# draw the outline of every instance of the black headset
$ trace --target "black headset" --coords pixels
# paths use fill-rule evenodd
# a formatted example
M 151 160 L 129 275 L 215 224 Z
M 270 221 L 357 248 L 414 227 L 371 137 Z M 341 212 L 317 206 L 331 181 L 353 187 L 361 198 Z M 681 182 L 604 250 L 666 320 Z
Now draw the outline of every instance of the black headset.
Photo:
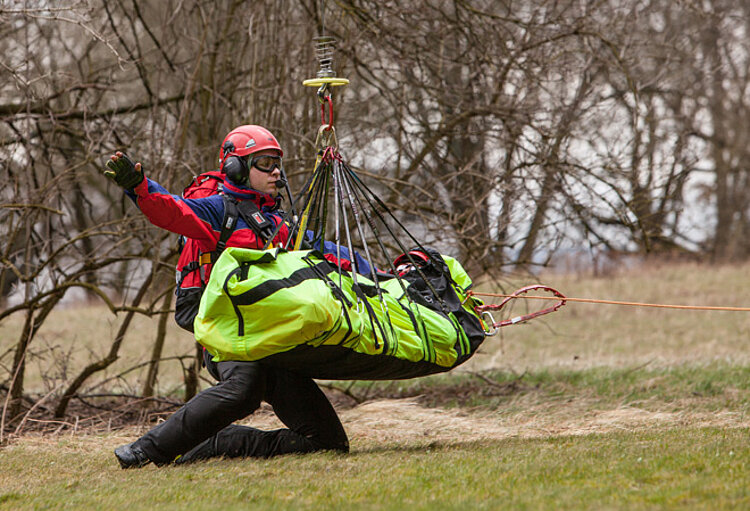
M 246 161 L 244 158 L 237 156 L 230 156 L 225 159 L 223 166 L 223 170 L 227 178 L 236 184 L 243 185 L 248 181 L 249 175 L 249 169 Z
M 228 179 L 238 185 L 245 185 L 249 179 L 249 169 L 247 160 L 243 157 L 233 155 L 227 157 L 225 155 L 235 150 L 234 145 L 231 141 L 227 141 L 223 148 L 223 153 L 225 157 L 222 169 Z M 287 186 L 287 180 L 283 168 L 279 167 L 280 172 L 280 176 L 276 183 L 276 188 L 282 188 Z M 291 195 L 288 189 L 287 190 L 291 201 Z
M 235 155 L 225 156 L 235 150 L 235 146 L 231 141 L 227 141 L 222 148 L 223 152 L 224 160 L 222 169 L 229 180 L 239 185 L 243 185 L 249 180 L 249 170 L 246 159 Z

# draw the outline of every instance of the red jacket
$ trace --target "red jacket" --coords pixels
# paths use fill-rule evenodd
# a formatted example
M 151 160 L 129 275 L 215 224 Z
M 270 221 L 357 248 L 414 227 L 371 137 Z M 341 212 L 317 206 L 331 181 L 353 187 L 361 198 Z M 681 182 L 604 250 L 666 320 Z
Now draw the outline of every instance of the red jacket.
M 224 200 L 219 194 L 196 199 L 185 199 L 178 195 L 171 194 L 154 180 L 145 179 L 129 194 L 140 209 L 154 225 L 184 236 L 188 238 L 177 265 L 178 274 L 191 261 L 195 259 L 195 247 L 202 253 L 213 252 L 219 239 L 225 211 Z M 223 185 L 224 193 L 240 201 L 253 200 L 265 217 L 276 227 L 283 219 L 278 209 L 281 200 L 246 187 L 239 187 L 226 180 Z M 248 248 L 262 248 L 264 243 L 240 216 L 236 226 L 225 246 Z M 180 286 L 183 289 L 201 286 L 200 272 L 192 271 L 186 275 Z M 285 224 L 274 239 L 274 245 L 284 244 L 290 234 Z M 203 266 L 203 283 L 209 279 L 211 264 Z

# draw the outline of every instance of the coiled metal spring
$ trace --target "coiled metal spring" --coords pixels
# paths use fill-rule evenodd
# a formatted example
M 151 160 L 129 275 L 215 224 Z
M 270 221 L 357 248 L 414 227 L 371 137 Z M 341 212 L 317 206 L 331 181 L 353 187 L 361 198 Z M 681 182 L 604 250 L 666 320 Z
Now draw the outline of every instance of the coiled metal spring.
M 317 73 L 317 78 L 325 78 L 334 77 L 335 73 L 333 69 L 333 56 L 336 39 L 330 36 L 321 36 L 313 38 L 316 44 L 315 53 L 321 67 Z

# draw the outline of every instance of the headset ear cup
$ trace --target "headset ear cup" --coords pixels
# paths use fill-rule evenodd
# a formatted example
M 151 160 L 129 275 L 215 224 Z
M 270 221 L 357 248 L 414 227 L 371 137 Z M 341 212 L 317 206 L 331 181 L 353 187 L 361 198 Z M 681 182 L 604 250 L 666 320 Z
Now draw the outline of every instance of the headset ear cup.
M 235 183 L 240 185 L 245 184 L 248 179 L 249 170 L 247 164 L 243 158 L 236 156 L 228 156 L 223 165 L 224 172 L 228 179 Z

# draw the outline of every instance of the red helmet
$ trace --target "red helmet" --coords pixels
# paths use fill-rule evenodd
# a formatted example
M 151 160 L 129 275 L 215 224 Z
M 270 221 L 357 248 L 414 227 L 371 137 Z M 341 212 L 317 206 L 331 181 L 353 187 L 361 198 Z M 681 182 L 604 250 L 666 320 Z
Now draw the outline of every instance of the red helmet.
M 412 259 L 421 266 L 425 264 L 430 260 L 429 256 L 422 251 L 416 249 L 412 249 L 406 254 L 402 254 L 397 257 L 394 261 L 394 266 L 406 263 L 410 263 Z M 410 260 L 409 256 L 413 256 Z
M 415 265 L 421 268 L 425 266 L 430 261 L 430 257 L 424 252 L 420 250 L 413 249 L 408 252 L 408 256 L 406 253 L 399 256 L 394 260 L 393 265 L 395 267 L 397 275 L 402 276 L 414 269 Z
M 268 149 L 276 149 L 282 157 L 283 152 L 277 140 L 272 133 L 262 126 L 254 125 L 242 125 L 232 130 L 225 138 L 220 148 L 219 157 L 219 166 L 220 170 L 224 170 L 224 164 L 228 156 L 234 156 L 243 157 L 253 153 Z

